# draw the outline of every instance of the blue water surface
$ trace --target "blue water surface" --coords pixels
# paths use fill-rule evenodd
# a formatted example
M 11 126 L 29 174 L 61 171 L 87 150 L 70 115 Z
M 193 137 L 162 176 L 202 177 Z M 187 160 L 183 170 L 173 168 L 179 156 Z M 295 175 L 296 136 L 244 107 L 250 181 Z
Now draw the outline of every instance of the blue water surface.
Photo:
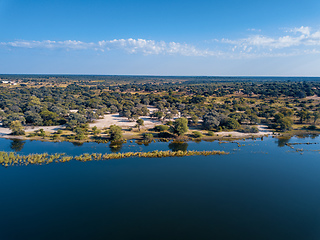
M 0 168 L 0 204 L 1 208 L 0 223 L 0 240 L 36 239 L 193 239 L 303 239 L 307 240 L 320 239 L 320 173 L 319 137 L 281 139 L 269 138 L 253 140 L 242 140 L 237 143 L 211 142 L 189 142 L 184 145 L 174 145 L 170 143 L 156 142 L 146 146 L 128 142 L 119 149 L 111 149 L 108 144 L 85 143 L 79 147 L 67 142 L 57 143 L 34 141 L 15 142 L 5 139 L 0 139 L 0 151 L 16 151 L 20 154 L 62 152 L 71 155 L 96 152 L 107 153 L 114 151 L 142 151 L 187 149 L 192 150 L 223 150 L 231 153 L 224 155 L 160 158 L 132 158 L 104 161 L 56 163 L 47 165 L 34 165 Z M 294 150 L 285 143 L 316 143 L 312 144 L 293 145 Z

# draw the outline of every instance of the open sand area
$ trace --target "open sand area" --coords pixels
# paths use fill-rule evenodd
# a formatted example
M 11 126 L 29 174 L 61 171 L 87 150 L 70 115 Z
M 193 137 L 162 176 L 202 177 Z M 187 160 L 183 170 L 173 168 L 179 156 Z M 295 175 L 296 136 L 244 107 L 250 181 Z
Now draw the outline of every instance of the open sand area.
M 116 125 L 121 127 L 122 128 L 126 128 L 135 127 L 136 125 L 136 121 L 130 121 L 126 118 L 124 117 L 120 117 L 119 114 L 106 114 L 103 119 L 99 119 L 94 122 L 95 123 L 90 123 L 89 126 L 91 128 L 95 126 L 100 129 L 102 129 L 110 126 L 111 125 Z M 152 119 L 148 116 L 139 117 L 144 120 L 144 126 L 141 127 L 141 129 L 147 129 L 152 128 L 156 125 L 163 124 L 159 121 L 157 121 Z

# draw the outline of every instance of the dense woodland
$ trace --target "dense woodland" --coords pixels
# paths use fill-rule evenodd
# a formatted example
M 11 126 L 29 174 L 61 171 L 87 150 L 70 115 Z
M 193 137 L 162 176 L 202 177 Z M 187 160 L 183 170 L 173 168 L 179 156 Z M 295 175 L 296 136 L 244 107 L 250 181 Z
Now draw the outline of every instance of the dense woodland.
M 281 131 L 290 130 L 294 124 L 307 124 L 311 128 L 316 129 L 317 122 L 320 117 L 320 78 L 235 78 L 193 77 L 101 76 L 68 76 L 20 75 L 0 75 L 0 117 L 3 127 L 9 127 L 12 123 L 24 125 L 43 126 L 60 125 L 65 124 L 67 128 L 76 132 L 87 123 L 99 118 L 108 113 L 118 113 L 134 122 L 141 116 L 145 116 L 149 114 L 147 106 L 151 105 L 159 109 L 151 116 L 170 126 L 174 118 L 187 118 L 188 125 L 211 131 L 234 129 L 241 131 L 256 132 L 254 125 L 261 123 L 267 124 L 274 129 Z M 16 85 L 1 83 L 4 79 L 16 83 Z

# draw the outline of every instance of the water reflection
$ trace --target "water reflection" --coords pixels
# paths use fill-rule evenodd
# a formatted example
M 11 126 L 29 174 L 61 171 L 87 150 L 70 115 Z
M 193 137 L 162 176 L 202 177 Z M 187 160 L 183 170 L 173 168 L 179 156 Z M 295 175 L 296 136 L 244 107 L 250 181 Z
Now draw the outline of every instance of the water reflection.
M 20 152 L 22 150 L 25 143 L 25 141 L 18 139 L 13 139 L 10 145 L 10 148 L 16 152 Z
M 149 144 L 153 141 L 136 141 L 137 145 L 140 145 L 149 146 Z
M 314 139 L 320 135 L 318 134 L 310 133 L 312 134 L 300 134 L 295 137 L 299 138 L 303 138 L 301 139 L 305 138 L 309 138 Z
M 187 151 L 188 145 L 188 143 L 183 142 L 179 143 L 181 142 L 174 142 L 170 143 L 168 147 L 169 147 L 170 150 L 175 151 Z
M 109 146 L 111 150 L 111 152 L 115 153 L 120 151 L 122 147 L 123 143 L 121 142 L 112 142 L 114 143 L 110 143 Z
M 286 145 L 290 140 L 292 138 L 288 137 L 290 138 L 278 138 L 277 142 L 278 146 L 278 147 L 282 147 L 286 146 Z
M 286 144 L 290 142 L 291 137 L 282 137 L 278 138 L 276 142 L 278 145 L 278 147 L 282 147 L 286 146 Z M 305 134 L 299 134 L 295 136 L 296 138 L 301 139 L 309 138 L 314 139 L 318 137 L 319 135 L 320 134 L 311 133 L 307 133 Z
M 73 142 L 71 143 L 75 146 L 82 146 L 83 144 L 83 142 Z

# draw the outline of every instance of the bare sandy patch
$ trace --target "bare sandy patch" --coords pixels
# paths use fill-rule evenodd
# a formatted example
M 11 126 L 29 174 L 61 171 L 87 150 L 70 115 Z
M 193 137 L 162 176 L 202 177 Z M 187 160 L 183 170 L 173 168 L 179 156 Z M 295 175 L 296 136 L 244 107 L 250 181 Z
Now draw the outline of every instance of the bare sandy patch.
M 274 133 L 267 127 L 269 126 L 263 125 L 258 125 L 259 132 L 257 133 L 245 133 L 233 131 L 229 132 L 220 132 L 216 134 L 219 136 L 224 137 L 232 135 L 231 136 L 231 137 L 242 138 L 242 137 L 244 138 L 250 136 L 254 136 L 256 137 L 268 135 L 272 135 Z
M 107 128 L 111 126 L 112 125 L 116 125 L 121 127 L 122 128 L 126 128 L 135 127 L 136 125 L 136 121 L 130 121 L 125 117 L 121 117 L 118 112 L 114 114 L 106 114 L 103 119 L 99 119 L 89 124 L 90 129 L 91 128 L 95 126 L 99 129 Z M 141 129 L 145 129 L 154 128 L 154 126 L 162 124 L 161 122 L 150 118 L 150 116 L 141 116 L 140 119 L 144 120 L 144 126 L 141 127 Z M 158 110 L 157 108 L 150 105 L 147 107 L 150 113 L 151 114 Z
M 62 129 L 66 126 L 61 125 L 59 126 L 31 126 L 25 127 L 25 132 L 29 132 L 38 131 L 41 129 L 42 129 L 46 132 L 54 132 L 60 129 Z
M 25 132 L 28 133 L 36 131 L 40 131 L 38 130 L 42 129 L 46 132 L 54 132 L 60 129 L 62 129 L 65 127 L 62 125 L 58 126 L 29 126 L 25 127 Z M 0 127 L 0 137 L 4 137 L 9 135 L 11 134 L 11 130 L 8 128 Z
M 0 136 L 2 136 L 7 135 L 11 133 L 11 130 L 8 128 L 0 127 Z
M 318 95 L 312 95 L 314 96 L 309 96 L 305 98 L 307 99 L 320 100 L 320 97 L 316 96 Z
M 108 114 L 103 116 L 105 118 L 96 120 L 94 123 L 90 123 L 89 126 L 91 128 L 95 126 L 99 129 L 107 128 L 111 126 L 112 125 L 116 125 L 121 127 L 122 128 L 126 128 L 135 127 L 136 125 L 136 121 L 130 121 L 125 117 L 120 117 L 119 114 Z M 163 124 L 159 121 L 157 121 L 152 119 L 148 116 L 139 117 L 144 120 L 144 126 L 141 127 L 141 129 L 145 129 L 152 128 L 156 125 Z

